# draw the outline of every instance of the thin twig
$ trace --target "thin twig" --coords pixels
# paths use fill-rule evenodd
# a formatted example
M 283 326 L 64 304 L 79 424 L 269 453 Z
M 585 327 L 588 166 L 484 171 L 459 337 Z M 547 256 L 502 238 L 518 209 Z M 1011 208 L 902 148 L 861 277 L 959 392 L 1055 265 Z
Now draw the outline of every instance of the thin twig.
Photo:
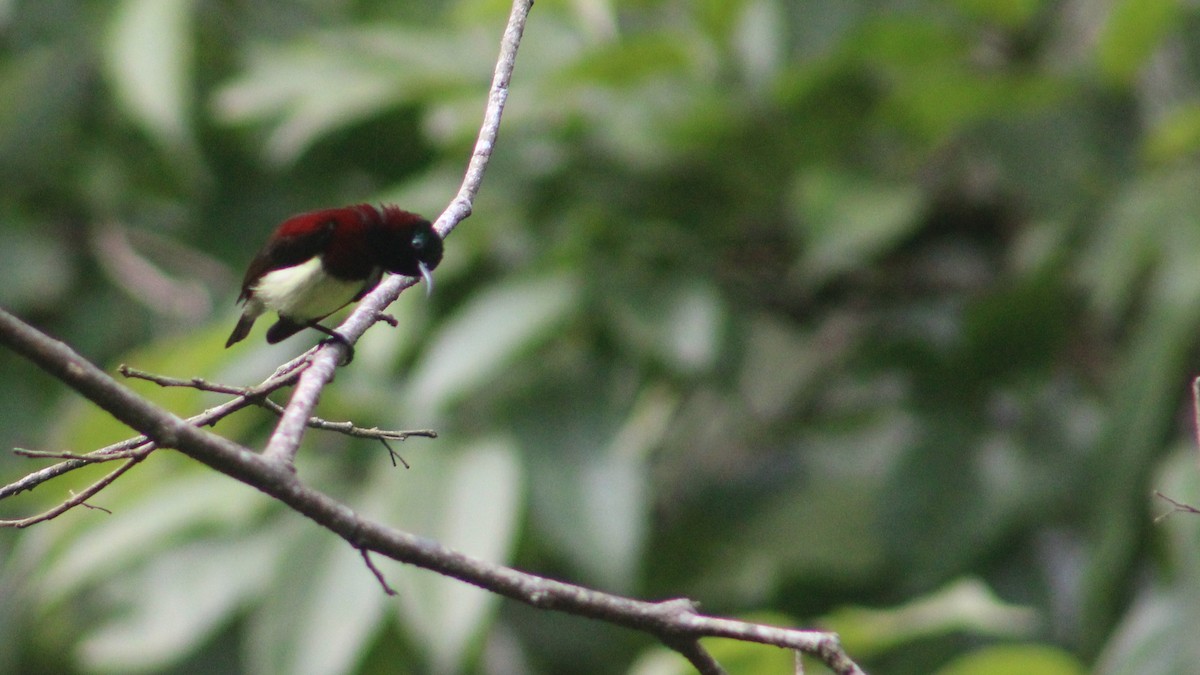
M 724 675 L 725 671 L 719 663 L 699 642 L 698 638 L 694 636 L 688 636 L 682 639 L 676 640 L 662 638 L 663 643 L 677 652 L 689 661 L 701 675 Z
M 70 460 L 85 463 L 100 463 L 130 457 L 136 450 L 129 450 L 102 456 L 94 456 L 90 454 L 81 454 L 68 452 L 46 451 L 41 451 L 22 448 L 13 448 L 13 454 L 24 457 L 33 458 Z
M 467 169 L 458 193 L 435 223 L 435 228 L 444 240 L 459 223 L 470 215 L 496 141 L 521 38 L 532 0 L 515 0 L 502 41 L 482 125 Z M 292 465 L 310 418 L 323 389 L 331 380 L 346 345 L 339 342 L 326 343 L 316 354 L 293 391 L 291 399 L 263 454 L 270 460 Z M 362 334 L 397 297 L 402 290 L 416 283 L 414 279 L 393 275 L 368 295 L 337 330 L 352 346 Z
M 79 503 L 79 505 L 89 510 L 93 510 L 100 511 L 108 515 L 112 515 L 112 510 L 101 506 L 94 505 L 85 501 Z M 75 495 L 74 491 L 71 491 L 71 495 L 74 496 Z
M 23 528 L 52 519 L 80 505 L 112 513 L 106 509 L 89 505 L 86 501 L 111 484 L 118 478 L 144 459 L 150 453 L 147 451 L 128 458 L 126 462 L 100 479 L 78 494 L 72 494 L 70 498 L 50 509 L 40 514 L 20 519 L 8 520 L 0 520 L 0 527 Z
M 309 426 L 313 428 L 338 432 L 353 437 L 383 440 L 395 440 L 404 441 L 411 437 L 420 437 L 434 439 L 438 437 L 437 431 L 431 429 L 409 430 L 389 430 L 376 427 L 366 428 L 359 427 L 348 421 L 344 422 L 332 422 L 319 418 L 314 417 L 309 419 Z
M 79 456 L 67 458 L 62 462 L 29 474 L 0 488 L 0 500 L 31 490 L 48 481 L 91 464 L 124 459 L 148 447 L 148 452 L 155 448 L 145 435 L 130 438 Z M 188 422 L 198 426 L 212 426 L 228 415 L 263 400 L 271 392 L 294 383 L 302 369 L 312 354 L 306 353 L 281 366 L 272 375 L 256 386 L 245 389 L 238 397 L 188 418 Z M 118 369 L 124 376 L 146 379 L 157 376 L 122 365 Z
M 365 564 L 375 577 L 386 594 L 390 596 L 396 596 L 397 592 L 388 583 L 382 573 L 370 558 L 370 550 L 363 548 L 358 549 Z
M 48 481 L 70 472 L 92 464 L 128 458 L 135 452 L 146 446 L 153 447 L 144 436 L 138 436 L 59 463 L 28 474 L 20 479 L 0 488 L 0 500 L 4 499 L 34 488 Z
M 1200 453 L 1200 376 L 1193 378 L 1192 385 L 1193 423 L 1193 430 L 1196 449 Z
M 265 393 L 260 392 L 253 388 L 211 382 L 199 377 L 185 379 L 166 376 L 135 369 L 122 364 L 117 370 L 124 376 L 149 381 L 164 387 L 174 387 L 191 388 L 202 391 L 240 396 L 247 399 L 271 412 L 281 416 L 285 411 L 284 407 L 266 397 Z M 430 429 L 406 430 L 387 430 L 376 427 L 365 428 L 354 425 L 351 421 L 333 422 L 314 416 L 308 419 L 308 426 L 316 429 L 332 431 L 353 437 L 381 440 L 405 440 L 411 437 L 437 438 L 437 431 Z M 76 456 L 82 458 L 87 456 Z
M 397 452 L 392 447 L 387 441 L 386 439 L 381 438 L 380 441 L 388 451 L 392 464 L 394 469 L 397 465 L 397 461 L 407 470 L 411 468 L 407 461 Z
M 1197 452 L 1200 452 L 1200 376 L 1192 379 L 1193 433 Z M 1200 514 L 1200 509 L 1175 500 L 1156 490 L 1154 494 L 1159 498 L 1171 504 L 1173 508 L 1169 511 L 1155 518 L 1154 522 L 1159 523 L 1175 513 L 1182 512 L 1196 514 Z
M 1161 522 L 1175 513 L 1179 512 L 1195 514 L 1200 514 L 1200 509 L 1178 501 L 1166 495 L 1159 491 L 1155 490 L 1153 495 L 1167 502 L 1172 506 L 1171 510 L 1158 516 L 1154 520 L 1155 524 Z
M 194 377 L 186 379 L 170 377 L 133 368 L 125 364 L 121 364 L 118 368 L 119 373 L 128 378 L 145 380 L 163 387 L 175 387 L 190 388 L 202 391 L 250 397 L 265 395 L 258 393 L 252 393 L 253 387 L 236 386 L 210 382 L 200 377 Z

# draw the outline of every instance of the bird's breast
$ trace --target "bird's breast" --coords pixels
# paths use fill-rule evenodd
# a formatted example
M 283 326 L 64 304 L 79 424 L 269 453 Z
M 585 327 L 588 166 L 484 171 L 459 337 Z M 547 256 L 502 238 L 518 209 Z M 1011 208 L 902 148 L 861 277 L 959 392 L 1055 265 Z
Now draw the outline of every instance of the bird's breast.
M 329 275 L 322 264 L 321 256 L 317 256 L 301 264 L 268 272 L 253 287 L 254 298 L 267 308 L 287 317 L 302 320 L 321 319 L 351 302 L 370 280 L 346 280 Z

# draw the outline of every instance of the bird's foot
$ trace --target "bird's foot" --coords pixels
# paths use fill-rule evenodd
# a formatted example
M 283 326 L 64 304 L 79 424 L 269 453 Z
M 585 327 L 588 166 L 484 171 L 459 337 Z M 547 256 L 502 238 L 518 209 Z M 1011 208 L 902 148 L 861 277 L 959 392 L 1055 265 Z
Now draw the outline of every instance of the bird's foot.
M 319 324 L 313 323 L 311 327 L 329 336 L 327 339 L 321 341 L 321 344 L 332 343 L 336 342 L 345 346 L 346 350 L 346 356 L 344 360 L 340 365 L 344 367 L 348 365 L 353 361 L 355 353 L 354 345 L 342 334 Z

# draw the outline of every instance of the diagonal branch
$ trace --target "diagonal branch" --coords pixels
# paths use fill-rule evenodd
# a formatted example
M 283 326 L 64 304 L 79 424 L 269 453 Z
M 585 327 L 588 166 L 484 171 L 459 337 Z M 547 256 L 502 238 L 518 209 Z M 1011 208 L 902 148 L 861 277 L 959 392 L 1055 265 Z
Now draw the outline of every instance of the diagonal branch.
M 724 672 L 697 640 L 703 637 L 724 637 L 793 649 L 815 656 L 840 675 L 855 675 L 862 672 L 841 647 L 836 634 L 783 628 L 701 615 L 689 600 L 676 600 L 654 603 L 609 594 L 545 578 L 473 558 L 436 542 L 361 517 L 347 506 L 301 483 L 292 468 L 265 458 L 247 448 L 202 429 L 145 400 L 80 356 L 64 343 L 51 339 L 7 312 L 0 309 L 0 342 L 74 389 L 120 421 L 145 435 L 160 447 L 173 448 L 276 499 L 338 535 L 361 552 L 371 552 L 449 576 L 535 607 L 597 619 L 652 634 L 687 658 L 702 674 L 715 674 Z
M 496 140 L 519 45 L 533 0 L 515 0 L 502 41 L 482 125 L 465 176 L 458 193 L 434 224 L 437 232 L 444 238 L 463 220 L 470 215 Z M 323 344 L 295 388 L 286 410 L 263 454 L 266 458 L 292 466 L 305 430 L 323 388 L 330 382 L 347 346 L 339 342 Z M 392 275 L 365 298 L 337 330 L 352 346 L 397 297 L 401 291 L 415 284 L 415 279 Z
M 54 518 L 69 510 L 81 505 L 86 505 L 87 500 L 111 484 L 118 478 L 139 463 L 153 451 L 154 446 L 148 444 L 137 452 L 129 456 L 125 462 L 81 492 L 73 495 L 67 500 L 40 514 L 21 519 L 7 520 L 0 520 L 0 527 L 25 528 Z
M 31 490 L 48 481 L 94 463 L 114 461 L 128 458 L 140 452 L 152 452 L 155 446 L 145 435 L 138 436 L 77 456 L 71 456 L 65 453 L 59 457 L 66 460 L 44 468 L 0 488 L 0 500 Z M 198 426 L 212 426 L 225 417 L 266 398 L 271 392 L 294 383 L 311 356 L 311 350 L 276 369 L 272 375 L 258 385 L 246 389 L 235 398 L 188 418 L 188 422 Z M 128 369 L 123 365 L 118 370 L 124 374 Z M 41 452 L 43 458 L 51 455 Z M 27 456 L 34 456 L 28 452 L 23 452 Z

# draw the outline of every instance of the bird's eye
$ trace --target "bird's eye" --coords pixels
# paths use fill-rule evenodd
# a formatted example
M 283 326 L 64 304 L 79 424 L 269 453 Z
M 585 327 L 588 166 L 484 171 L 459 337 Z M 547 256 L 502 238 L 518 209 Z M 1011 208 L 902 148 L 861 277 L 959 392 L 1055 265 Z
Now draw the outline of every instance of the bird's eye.
M 418 233 L 411 239 L 411 245 L 415 250 L 420 251 L 426 246 L 428 239 L 426 233 Z

